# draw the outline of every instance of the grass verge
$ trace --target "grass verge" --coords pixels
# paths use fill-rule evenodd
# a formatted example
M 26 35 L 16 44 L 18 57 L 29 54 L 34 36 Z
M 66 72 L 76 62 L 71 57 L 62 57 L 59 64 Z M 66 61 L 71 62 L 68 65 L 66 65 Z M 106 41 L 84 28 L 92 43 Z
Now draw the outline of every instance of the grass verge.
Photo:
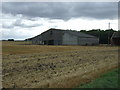
M 116 68 L 118 69 L 115 69 L 102 75 L 98 78 L 87 84 L 81 85 L 74 89 L 85 88 L 118 88 L 118 73 L 119 75 L 118 71 L 120 71 L 120 68 Z

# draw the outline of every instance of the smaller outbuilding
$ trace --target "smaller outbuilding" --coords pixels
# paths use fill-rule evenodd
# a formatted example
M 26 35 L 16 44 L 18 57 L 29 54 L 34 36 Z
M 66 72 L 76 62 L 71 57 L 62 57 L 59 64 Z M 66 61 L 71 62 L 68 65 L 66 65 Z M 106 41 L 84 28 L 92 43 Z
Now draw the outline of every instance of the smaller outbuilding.
M 120 31 L 116 32 L 114 32 L 111 38 L 111 45 L 120 45 Z

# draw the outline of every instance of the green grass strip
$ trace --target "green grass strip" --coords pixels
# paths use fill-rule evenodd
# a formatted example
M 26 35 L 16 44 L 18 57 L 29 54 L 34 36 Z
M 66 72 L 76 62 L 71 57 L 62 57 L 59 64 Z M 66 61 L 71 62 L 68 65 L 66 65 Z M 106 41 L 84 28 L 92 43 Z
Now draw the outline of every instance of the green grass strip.
M 82 88 L 118 88 L 118 71 L 120 71 L 120 68 L 118 69 L 119 68 L 115 69 L 102 75 L 98 78 L 87 84 L 85 84 L 81 86 L 79 86 L 73 89 Z

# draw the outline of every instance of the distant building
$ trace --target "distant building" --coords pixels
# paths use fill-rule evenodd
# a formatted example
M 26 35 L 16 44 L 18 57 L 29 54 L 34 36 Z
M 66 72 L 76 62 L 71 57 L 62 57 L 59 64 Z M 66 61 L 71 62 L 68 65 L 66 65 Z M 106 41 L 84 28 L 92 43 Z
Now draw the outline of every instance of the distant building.
M 116 32 L 114 32 L 111 38 L 111 45 L 120 45 L 120 31 Z
M 67 30 L 55 29 L 50 29 L 44 32 L 39 35 L 32 38 L 32 43 L 35 44 L 50 45 L 98 45 L 99 43 L 99 38 L 96 37 L 91 35 L 86 34 L 76 31 Z

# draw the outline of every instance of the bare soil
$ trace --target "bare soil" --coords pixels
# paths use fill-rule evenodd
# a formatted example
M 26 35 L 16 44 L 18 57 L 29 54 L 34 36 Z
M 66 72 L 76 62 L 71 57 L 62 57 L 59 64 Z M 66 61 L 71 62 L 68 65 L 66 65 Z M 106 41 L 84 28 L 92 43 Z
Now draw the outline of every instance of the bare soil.
M 118 47 L 112 46 L 52 46 L 32 45 L 21 45 L 21 43 L 15 42 L 3 42 L 2 64 L 3 69 L 2 73 L 3 77 L 3 87 L 6 88 L 71 88 L 84 83 L 89 82 L 100 76 L 101 74 L 118 67 Z

